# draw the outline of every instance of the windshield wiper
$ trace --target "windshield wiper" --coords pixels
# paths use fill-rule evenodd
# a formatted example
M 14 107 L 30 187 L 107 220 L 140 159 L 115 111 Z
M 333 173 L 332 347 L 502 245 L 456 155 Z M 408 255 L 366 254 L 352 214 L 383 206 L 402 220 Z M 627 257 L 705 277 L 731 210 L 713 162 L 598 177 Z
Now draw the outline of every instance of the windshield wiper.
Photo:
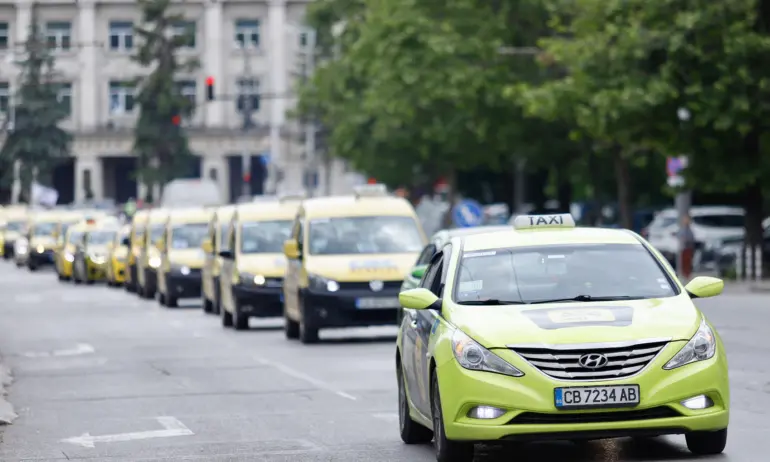
M 473 300 L 458 302 L 458 304 L 463 305 L 505 305 L 524 304 L 524 302 L 520 301 L 505 300 L 493 299 L 488 299 L 486 300 Z
M 582 294 L 573 297 L 556 299 L 541 300 L 529 302 L 529 304 L 540 304 L 564 302 L 591 302 L 608 301 L 631 300 L 643 299 L 645 297 L 633 296 L 594 296 Z

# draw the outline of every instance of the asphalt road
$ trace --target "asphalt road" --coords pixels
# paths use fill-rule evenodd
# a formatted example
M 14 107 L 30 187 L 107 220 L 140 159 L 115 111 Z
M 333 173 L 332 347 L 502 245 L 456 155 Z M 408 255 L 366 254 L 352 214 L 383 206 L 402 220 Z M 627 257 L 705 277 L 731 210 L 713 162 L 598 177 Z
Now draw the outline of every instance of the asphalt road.
M 320 345 L 308 347 L 284 339 L 278 323 L 255 326 L 249 333 L 222 329 L 218 319 L 194 308 L 166 309 L 116 288 L 60 284 L 47 270 L 32 274 L 0 261 L 0 350 L 15 376 L 9 397 L 20 417 L 10 426 L 0 427 L 0 461 L 50 461 L 73 460 L 142 461 L 146 460 L 419 462 L 435 460 L 430 446 L 403 446 L 397 434 L 396 393 L 393 364 L 395 328 L 331 332 Z M 767 462 L 764 438 L 770 435 L 770 327 L 770 297 L 764 295 L 730 294 L 701 303 L 726 340 L 732 369 L 733 409 L 727 454 L 714 460 L 737 462 Z M 638 441 L 626 440 L 600 441 L 581 448 L 570 443 L 551 443 L 508 448 L 482 447 L 476 461 L 674 461 L 697 460 L 687 452 L 682 436 Z

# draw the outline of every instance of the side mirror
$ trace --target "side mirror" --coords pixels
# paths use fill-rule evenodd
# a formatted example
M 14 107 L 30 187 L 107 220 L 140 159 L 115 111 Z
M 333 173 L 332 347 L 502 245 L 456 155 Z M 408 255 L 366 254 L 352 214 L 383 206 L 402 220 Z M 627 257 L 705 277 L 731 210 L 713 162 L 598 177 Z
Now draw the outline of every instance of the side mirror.
M 219 256 L 224 259 L 233 259 L 233 252 L 229 250 L 223 250 L 219 252 Z
M 687 291 L 691 298 L 707 298 L 720 295 L 723 291 L 724 285 L 724 281 L 718 278 L 703 276 L 696 277 L 685 286 L 685 290 Z
M 123 246 L 130 247 L 130 238 L 128 237 L 126 237 L 121 240 L 121 245 Z
M 412 269 L 411 276 L 412 278 L 420 280 L 423 276 L 426 270 L 428 265 L 418 265 Z
M 416 310 L 432 309 L 441 310 L 442 300 L 426 288 L 417 288 L 404 291 L 399 294 L 399 301 L 403 307 Z
M 298 248 L 298 244 L 297 240 L 291 239 L 285 241 L 283 245 L 283 249 L 285 256 L 289 259 L 299 259 L 301 256 Z
M 213 244 L 211 240 L 209 239 L 205 239 L 202 244 L 201 246 L 204 252 L 209 254 L 213 252 Z

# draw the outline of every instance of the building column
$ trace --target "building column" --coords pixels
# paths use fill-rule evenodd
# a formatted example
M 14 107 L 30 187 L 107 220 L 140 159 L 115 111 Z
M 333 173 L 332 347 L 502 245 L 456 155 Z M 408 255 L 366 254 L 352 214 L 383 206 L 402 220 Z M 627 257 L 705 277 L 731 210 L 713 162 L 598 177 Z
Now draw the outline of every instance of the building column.
M 102 165 L 99 159 L 95 158 L 81 158 L 75 157 L 75 203 L 86 201 L 86 187 L 89 186 L 95 200 L 100 200 L 104 198 L 103 183 L 103 176 Z
M 224 202 L 229 202 L 229 197 L 230 193 L 229 188 L 229 174 L 227 160 L 225 156 L 207 155 L 203 155 L 201 165 L 201 179 L 213 180 L 217 183 L 221 197 Z
M 270 85 L 270 92 L 280 96 L 285 94 L 288 88 L 287 79 L 286 54 L 286 32 L 287 28 L 286 13 L 286 0 L 270 0 L 268 10 L 268 21 L 269 41 L 267 45 L 268 58 L 270 73 L 269 79 Z M 269 138 L 270 144 L 269 153 L 271 161 L 268 166 L 266 191 L 268 193 L 282 189 L 278 184 L 277 177 L 277 169 L 283 168 L 286 174 L 289 166 L 284 160 L 281 132 L 285 119 L 285 98 L 280 97 L 270 100 L 270 133 Z
M 214 77 L 215 100 L 210 102 L 206 101 L 205 106 L 205 122 L 207 127 L 220 127 L 224 125 L 224 111 L 226 102 L 222 97 L 225 93 L 223 58 L 226 54 L 223 50 L 232 43 L 223 34 L 223 24 L 222 3 L 216 0 L 209 0 L 205 6 L 204 20 L 206 32 L 204 58 L 206 77 Z
M 93 0 L 78 0 L 78 41 L 80 45 L 79 55 L 82 67 L 79 76 L 78 88 L 76 89 L 79 106 L 75 112 L 79 117 L 79 129 L 92 130 L 97 127 L 100 113 L 98 105 L 97 58 L 100 50 L 96 42 L 95 32 L 97 28 L 95 9 L 95 4 Z

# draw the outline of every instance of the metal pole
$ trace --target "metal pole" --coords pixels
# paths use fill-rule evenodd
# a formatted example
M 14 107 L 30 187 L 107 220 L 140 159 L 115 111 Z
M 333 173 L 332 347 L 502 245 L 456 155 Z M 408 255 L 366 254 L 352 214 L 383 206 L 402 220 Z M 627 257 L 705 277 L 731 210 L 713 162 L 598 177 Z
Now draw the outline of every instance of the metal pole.
M 515 190 L 514 197 L 514 214 L 521 214 L 525 213 L 524 208 L 526 201 L 526 185 L 525 170 L 526 160 L 520 157 L 515 160 L 515 173 L 514 186 Z
M 306 155 L 308 159 L 313 166 L 314 178 L 318 178 L 319 163 L 316 154 L 316 127 L 315 118 L 311 116 L 306 122 L 305 149 Z M 315 58 L 316 36 L 315 30 L 309 29 L 305 31 L 307 35 L 307 43 L 305 51 L 305 64 L 304 81 L 307 82 L 312 74 L 315 66 Z
M 250 91 L 243 94 L 244 100 L 243 123 L 242 130 L 247 135 L 253 125 L 252 119 L 254 108 L 252 102 L 252 97 L 255 92 L 253 86 L 254 84 L 250 56 L 249 57 L 248 47 L 244 45 L 243 49 L 244 83 Z M 242 196 L 247 197 L 251 196 L 251 153 L 247 151 L 242 153 L 241 163 L 242 165 Z M 248 177 L 249 181 L 245 181 Z
M 680 230 L 684 220 L 684 218 L 689 215 L 691 203 L 691 191 L 683 189 L 675 196 L 675 204 L 678 216 Z M 684 234 L 680 232 L 678 236 L 677 262 L 677 273 L 681 276 L 683 273 L 683 254 L 686 244 Z M 686 283 L 688 281 L 682 281 Z

